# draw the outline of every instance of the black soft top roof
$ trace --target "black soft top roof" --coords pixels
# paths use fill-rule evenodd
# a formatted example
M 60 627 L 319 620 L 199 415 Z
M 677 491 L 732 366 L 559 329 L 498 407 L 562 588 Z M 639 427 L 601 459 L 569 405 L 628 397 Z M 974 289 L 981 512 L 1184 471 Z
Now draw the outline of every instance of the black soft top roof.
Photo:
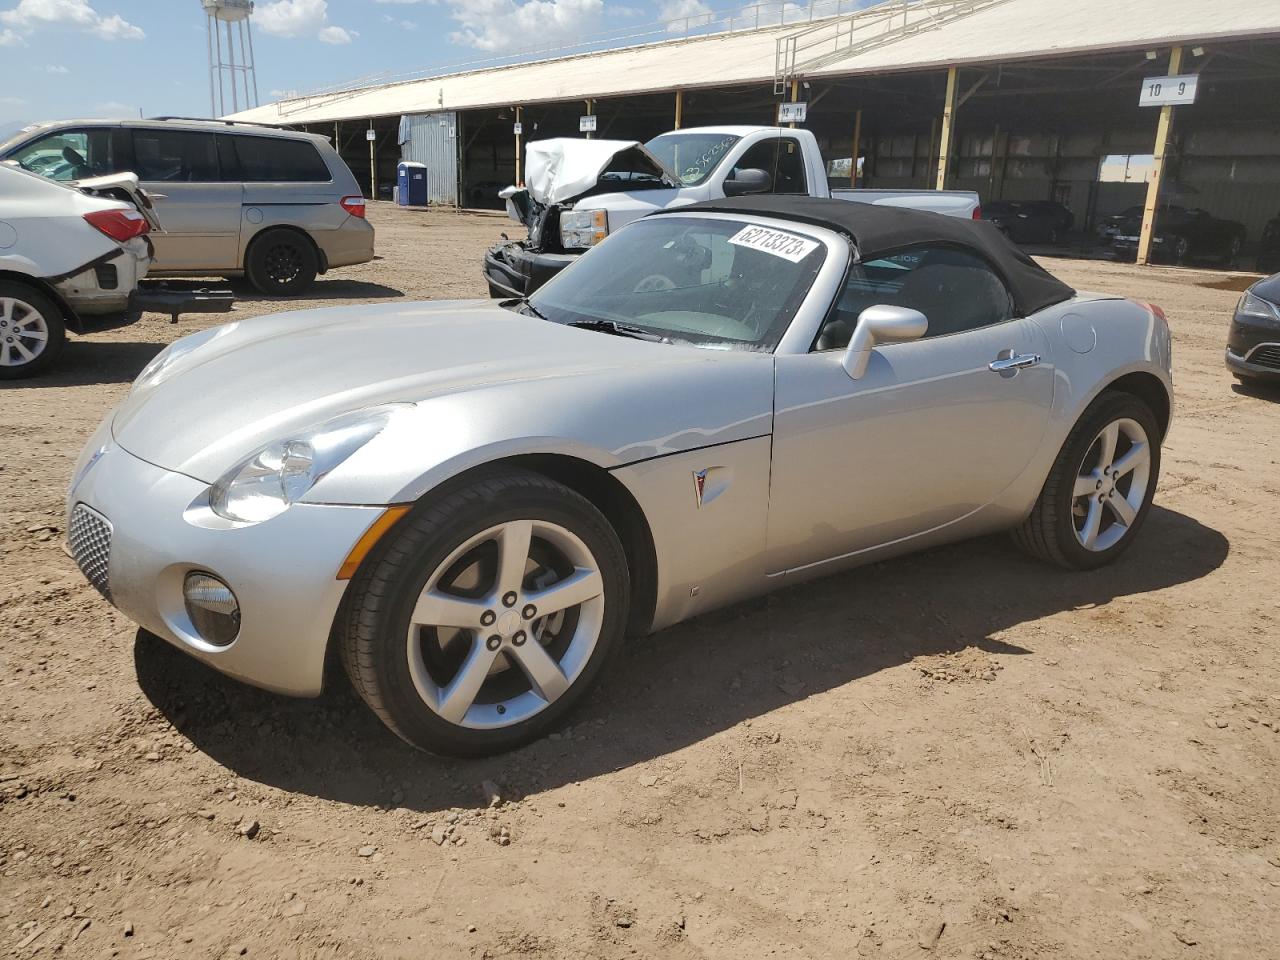
M 1047 272 L 1011 242 L 992 224 L 899 207 L 823 198 L 764 194 L 721 199 L 658 211 L 664 215 L 694 212 L 717 212 L 765 216 L 817 225 L 851 236 L 863 261 L 908 247 L 929 244 L 949 244 L 969 248 L 992 264 L 1004 279 L 1012 295 L 1017 312 L 1024 316 L 1073 297 L 1076 291 Z

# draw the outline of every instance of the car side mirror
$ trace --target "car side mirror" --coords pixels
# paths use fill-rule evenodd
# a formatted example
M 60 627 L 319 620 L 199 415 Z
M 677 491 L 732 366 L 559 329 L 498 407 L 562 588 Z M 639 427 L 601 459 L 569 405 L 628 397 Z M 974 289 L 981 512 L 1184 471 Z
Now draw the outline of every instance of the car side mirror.
M 865 308 L 859 316 L 842 361 L 842 366 L 851 379 L 858 380 L 865 374 L 873 348 L 881 344 L 914 340 L 924 336 L 928 328 L 928 322 L 925 314 L 913 309 L 894 305 L 880 304 Z
M 724 180 L 723 190 L 726 197 L 765 193 L 769 192 L 773 185 L 772 177 L 767 171 L 757 168 L 744 168 L 736 171 L 732 178 Z

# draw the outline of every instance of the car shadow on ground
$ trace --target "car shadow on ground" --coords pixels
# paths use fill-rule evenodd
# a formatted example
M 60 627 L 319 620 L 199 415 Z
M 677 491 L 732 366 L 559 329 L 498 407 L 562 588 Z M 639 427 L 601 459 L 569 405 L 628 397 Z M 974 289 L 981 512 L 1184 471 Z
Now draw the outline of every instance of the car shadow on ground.
M 164 348 L 166 344 L 131 341 L 82 340 L 71 336 L 50 370 L 33 377 L 5 382 L 9 386 L 31 388 L 62 388 L 73 386 L 131 383 L 149 362 Z M 91 332 L 97 332 L 102 328 L 96 327 Z
M 1021 556 L 1003 536 L 952 545 L 800 585 L 628 643 L 607 680 L 571 718 L 572 738 L 545 739 L 503 756 L 475 761 L 446 760 L 414 751 L 387 731 L 344 682 L 332 682 L 319 700 L 298 700 L 277 696 L 232 681 L 140 630 L 135 646 L 135 665 L 143 694 L 198 748 L 239 776 L 294 792 L 360 805 L 401 807 L 424 812 L 478 804 L 477 784 L 492 778 L 513 796 L 528 795 L 654 759 L 774 710 L 916 658 L 976 647 L 996 656 L 1035 653 L 994 638 L 1003 630 L 1061 612 L 1105 605 L 1115 598 L 1146 593 L 1205 577 L 1224 562 L 1230 547 L 1224 535 L 1185 515 L 1154 506 L 1139 542 L 1113 566 L 1086 573 L 1066 573 Z
M 237 302 L 287 302 L 291 300 L 310 301 L 334 299 L 351 300 L 384 299 L 405 297 L 404 291 L 380 283 L 350 279 L 317 279 L 303 292 L 293 297 L 271 296 L 262 293 L 242 278 L 229 281 L 219 281 L 217 285 L 228 284 L 233 291 Z
M 1231 384 L 1231 388 L 1234 393 L 1241 396 L 1266 400 L 1273 402 L 1280 402 L 1280 379 L 1273 381 L 1251 380 L 1237 380 Z

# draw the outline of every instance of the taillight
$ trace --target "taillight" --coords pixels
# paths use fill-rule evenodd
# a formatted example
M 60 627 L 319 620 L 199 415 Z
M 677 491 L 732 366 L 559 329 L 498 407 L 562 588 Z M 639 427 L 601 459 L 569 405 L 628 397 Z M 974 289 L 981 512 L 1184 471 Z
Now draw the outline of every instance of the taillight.
M 972 220 L 982 220 L 982 211 L 980 205 L 975 205 L 972 215 Z
M 366 214 L 366 204 L 365 199 L 361 196 L 348 196 L 341 199 L 340 204 L 344 210 L 354 217 L 365 218 Z
M 1167 316 L 1163 308 L 1158 305 L 1130 298 L 1130 302 L 1134 303 L 1148 311 L 1159 320 L 1168 328 L 1168 323 Z
M 146 218 L 134 209 L 110 209 L 91 212 L 84 215 L 84 219 L 103 234 L 120 243 L 124 243 L 134 238 L 147 234 L 150 228 Z

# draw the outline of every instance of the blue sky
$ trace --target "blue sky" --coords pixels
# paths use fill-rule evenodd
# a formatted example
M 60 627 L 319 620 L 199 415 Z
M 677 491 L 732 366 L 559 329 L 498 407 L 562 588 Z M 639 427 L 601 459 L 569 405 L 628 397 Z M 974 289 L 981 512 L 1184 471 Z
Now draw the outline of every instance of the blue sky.
M 534 51 L 605 34 L 655 40 L 665 35 L 659 21 L 686 16 L 695 28 L 723 11 L 738 14 L 750 0 L 738 4 L 701 0 L 257 0 L 253 23 L 260 93 L 264 102 L 290 91 L 305 91 L 387 71 L 413 71 L 488 58 L 530 56 Z M 0 88 L 0 137 L 27 121 L 73 117 L 182 115 L 201 116 L 209 114 L 205 17 L 199 0 L 0 0 L 0 57 L 6 81 Z M 791 0 L 771 0 L 775 8 L 785 5 L 790 15 L 800 10 Z M 851 8 L 857 0 L 839 0 Z

